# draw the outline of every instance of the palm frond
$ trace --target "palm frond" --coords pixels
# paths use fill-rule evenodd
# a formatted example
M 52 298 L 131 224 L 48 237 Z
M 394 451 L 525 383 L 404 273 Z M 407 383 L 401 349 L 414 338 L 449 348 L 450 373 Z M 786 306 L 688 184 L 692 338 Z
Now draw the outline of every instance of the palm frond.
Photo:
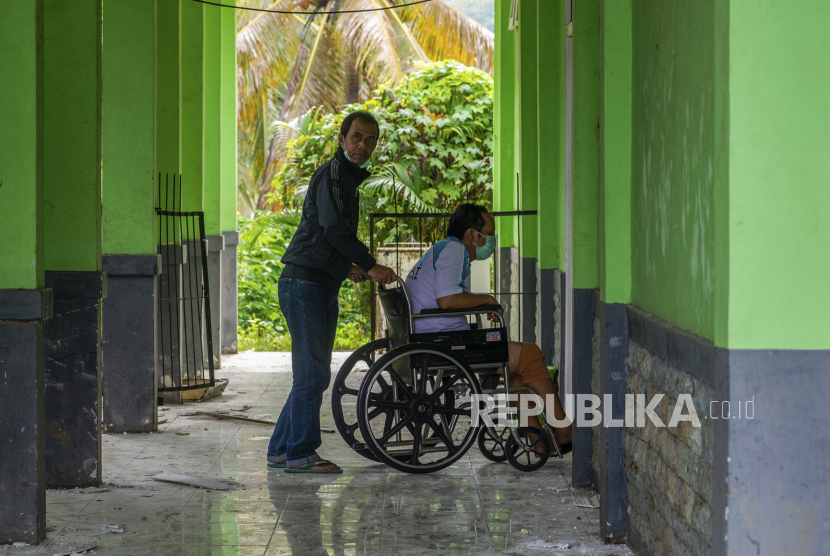
M 425 202 L 420 196 L 421 184 L 421 178 L 419 169 L 407 169 L 402 165 L 391 161 L 383 167 L 380 172 L 367 179 L 363 187 L 367 191 L 384 197 L 389 204 L 394 203 L 396 195 L 400 200 L 398 207 L 399 212 L 411 211 L 420 212 L 439 212 L 439 210 Z
M 465 64 L 488 72 L 492 74 L 494 70 L 494 34 L 483 26 L 439 0 L 433 0 L 425 3 L 402 8 L 400 15 L 402 21 L 410 26 L 412 34 L 432 61 L 453 59 Z

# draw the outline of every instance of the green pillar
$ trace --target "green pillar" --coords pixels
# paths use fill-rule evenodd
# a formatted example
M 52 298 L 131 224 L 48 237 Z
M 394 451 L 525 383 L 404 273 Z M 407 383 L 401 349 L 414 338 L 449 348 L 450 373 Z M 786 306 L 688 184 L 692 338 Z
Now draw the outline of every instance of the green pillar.
M 220 349 L 222 353 L 236 353 L 238 338 L 237 320 L 238 315 L 237 260 L 238 233 L 236 229 L 237 225 L 237 134 L 236 45 L 236 9 L 224 8 L 220 12 L 220 82 L 220 126 L 221 130 L 220 151 L 220 202 L 221 233 L 224 239 L 224 248 L 221 259 L 221 330 Z
M 221 231 L 221 121 L 221 26 L 222 12 L 235 10 L 216 6 L 204 6 L 205 29 L 204 52 L 204 205 L 206 233 L 210 235 L 219 235 Z
M 573 269 L 572 286 L 578 289 L 593 289 L 598 286 L 597 269 L 597 200 L 598 178 L 599 92 L 599 13 L 598 0 L 582 0 L 573 4 L 573 191 Z
M 204 175 L 205 147 L 204 140 L 205 118 L 205 62 L 204 43 L 205 21 L 205 5 L 187 0 L 182 3 L 181 66 L 181 153 L 182 175 L 182 209 L 188 211 L 201 211 L 204 206 Z
M 181 42 L 182 0 L 155 0 L 155 132 L 155 175 L 161 174 L 163 181 L 166 176 L 181 174 L 181 84 L 180 77 L 181 55 Z M 167 202 L 168 209 L 172 211 L 172 198 L 158 200 L 162 209 Z
M 0 438 L 4 438 L 0 463 L 0 543 L 22 542 L 34 545 L 46 537 L 46 495 L 44 465 L 44 356 L 43 321 L 51 311 L 50 290 L 44 290 L 43 220 L 43 0 L 32 0 L 24 2 L 0 2 L 0 153 L 0 274 L 0 390 L 3 402 L 0 408 Z
M 100 68 L 101 28 L 101 0 L 81 0 L 71 3 L 45 0 L 44 38 L 45 68 L 44 79 L 44 222 L 46 271 L 101 271 L 101 73 Z
M 564 221 L 565 206 L 560 201 L 560 193 L 564 191 L 566 175 L 565 140 L 565 62 L 564 1 L 538 2 L 537 35 L 537 100 L 538 122 L 537 132 L 538 194 L 538 264 L 541 269 L 560 269 L 564 267 L 564 234 L 560 233 L 560 219 Z
M 99 485 L 102 478 L 101 457 L 101 303 L 106 294 L 106 275 L 102 273 L 101 246 L 102 0 L 80 0 L 76 2 L 44 0 L 44 195 L 45 283 L 54 293 L 54 316 L 46 321 L 44 329 L 46 425 L 50 432 L 46 439 L 46 482 L 49 487 L 69 487 Z
M 500 211 L 511 211 L 516 209 L 515 197 L 516 181 L 514 168 L 515 142 L 514 130 L 515 114 L 514 110 L 516 63 L 515 32 L 508 29 L 511 0 L 496 0 L 495 11 L 495 24 L 497 30 L 495 34 L 495 89 L 494 140 L 495 144 L 494 185 L 494 209 Z M 516 245 L 515 217 L 500 217 L 497 223 L 497 230 L 500 248 L 508 248 Z
M 597 248 L 600 295 L 604 303 L 629 303 L 631 299 L 631 170 L 632 32 L 631 0 L 603 1 L 601 7 L 600 59 L 599 182 L 599 208 Z
M 0 289 L 32 289 L 44 286 L 43 228 L 42 206 L 43 196 L 43 27 L 42 0 L 34 2 L 4 4 L 0 10 L 0 49 L 4 54 L 0 58 L 0 90 L 0 206 L 3 216 L 0 220 L 0 237 L 5 238 L 0 254 Z
M 236 52 L 236 9 L 223 8 L 220 13 L 221 21 L 221 62 L 221 93 L 220 97 L 221 131 L 221 232 L 236 231 L 237 203 L 237 96 L 236 85 L 237 81 Z M 232 6 L 235 2 L 226 2 Z
M 155 373 L 155 323 L 156 311 L 155 284 L 158 232 L 154 213 L 157 179 L 154 169 L 154 3 L 149 1 L 113 0 L 107 2 L 103 30 L 104 45 L 102 64 L 103 77 L 102 210 L 103 244 L 102 267 L 107 274 L 107 297 L 103 305 L 103 343 L 107 364 L 103 371 L 103 417 L 105 430 L 112 433 L 156 431 L 157 397 Z
M 516 84 L 516 137 L 515 174 L 518 174 L 518 210 L 536 210 L 538 199 L 537 132 L 538 121 L 537 114 L 537 0 L 520 0 L 519 5 L 519 25 L 517 33 L 517 59 L 518 67 Z M 525 258 L 535 258 L 537 254 L 537 216 L 521 216 L 519 220 L 520 257 Z

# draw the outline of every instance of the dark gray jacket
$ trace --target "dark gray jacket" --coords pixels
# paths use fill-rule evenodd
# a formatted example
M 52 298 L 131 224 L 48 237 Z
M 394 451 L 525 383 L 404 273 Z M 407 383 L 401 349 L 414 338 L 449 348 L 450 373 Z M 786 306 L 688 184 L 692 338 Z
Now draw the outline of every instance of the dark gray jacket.
M 302 278 L 319 283 L 336 293 L 347 276 L 353 262 L 367 272 L 377 264 L 366 246 L 357 238 L 359 211 L 359 185 L 369 177 L 370 172 L 347 160 L 340 146 L 334 157 L 317 169 L 311 178 L 304 202 L 300 224 L 281 260 L 286 266 L 281 273 L 282 277 Z

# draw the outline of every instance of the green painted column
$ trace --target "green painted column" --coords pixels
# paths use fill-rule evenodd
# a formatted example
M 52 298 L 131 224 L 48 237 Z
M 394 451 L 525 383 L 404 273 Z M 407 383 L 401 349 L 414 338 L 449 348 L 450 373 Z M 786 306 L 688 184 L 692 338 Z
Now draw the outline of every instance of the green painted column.
M 573 206 L 573 287 L 580 289 L 593 289 L 598 286 L 597 265 L 597 210 L 599 111 L 599 0 L 582 0 L 573 4 Z
M 560 218 L 564 220 L 564 204 L 560 202 L 560 192 L 564 191 L 566 175 L 565 140 L 565 41 L 564 24 L 565 12 L 564 1 L 538 2 L 537 35 L 537 103 L 538 119 L 537 134 L 538 190 L 538 264 L 541 269 L 561 269 L 564 265 L 564 234 L 560 233 Z
M 516 183 L 514 166 L 515 148 L 515 92 L 516 56 L 515 31 L 508 30 L 511 0 L 496 0 L 495 15 L 496 32 L 495 37 L 495 89 L 494 102 L 495 106 L 494 125 L 495 158 L 494 171 L 494 209 L 498 211 L 511 211 L 516 209 Z M 500 248 L 512 247 L 516 245 L 516 219 L 512 217 L 499 217 L 497 224 Z
M 520 0 L 519 5 L 519 25 L 517 33 L 517 61 L 518 67 L 516 84 L 516 135 L 515 174 L 518 174 L 518 210 L 536 210 L 538 201 L 537 128 L 537 0 Z M 520 257 L 525 258 L 535 258 L 537 254 L 537 216 L 524 216 L 519 218 L 519 227 Z
M 599 207 L 597 248 L 600 295 L 604 303 L 629 303 L 631 299 L 631 158 L 632 32 L 632 13 L 631 0 L 608 1 L 603 0 L 600 7 L 601 11 L 599 96 L 600 103 L 599 124 Z
M 154 1 L 108 0 L 103 24 L 102 93 L 103 108 L 102 175 L 102 227 L 103 245 L 102 268 L 107 274 L 107 297 L 103 304 L 103 346 L 107 363 L 103 371 L 103 417 L 105 430 L 111 433 L 156 431 L 157 399 L 155 368 L 156 285 L 158 229 L 154 212 L 157 181 L 154 165 L 155 130 L 154 73 Z
M 222 276 L 221 301 L 221 328 L 220 351 L 224 353 L 237 353 L 238 329 L 237 247 L 238 242 L 237 221 L 237 116 L 236 33 L 236 9 L 222 8 L 220 15 L 220 110 L 221 114 L 220 121 L 221 136 L 220 143 L 220 207 L 221 231 L 224 238 L 225 248 L 222 252 L 221 272 Z
M 205 5 L 187 0 L 182 3 L 181 64 L 181 146 L 182 182 L 182 209 L 188 211 L 198 211 L 204 209 L 204 180 L 205 144 L 204 140 L 205 120 L 205 53 L 204 49 L 205 23 Z
M 102 218 L 103 252 L 109 254 L 154 254 L 157 230 L 153 230 L 156 177 L 154 170 L 154 112 L 153 3 L 116 0 L 107 4 L 107 14 L 103 31 L 106 47 L 103 51 L 103 110 L 102 185 L 103 214 Z
M 237 221 L 237 110 L 236 21 L 236 9 L 222 8 L 220 14 L 221 50 L 220 54 L 221 88 L 220 102 L 221 120 L 221 140 L 220 144 L 221 154 L 221 228 L 223 232 L 236 231 Z M 234 6 L 234 1 L 226 3 Z
M 0 237 L 4 238 L 4 245 L 0 252 L 0 289 L 35 289 L 44 285 L 43 222 L 43 34 L 42 0 L 34 2 L 4 3 L 0 8 L 0 49 L 4 54 L 0 58 L 0 90 L 0 210 L 4 216 L 0 220 Z
M 44 459 L 46 431 L 44 425 L 44 321 L 51 311 L 50 290 L 44 290 L 43 214 L 43 0 L 0 2 L 0 130 L 0 250 L 0 395 L 0 438 L 4 438 L 0 466 L 0 543 L 37 543 L 46 537 L 46 493 Z
M 204 204 L 206 232 L 209 236 L 221 234 L 221 140 L 221 24 L 222 12 L 234 10 L 210 5 L 204 7 L 205 32 L 204 47 Z
M 44 4 L 44 92 L 44 226 L 46 271 L 101 271 L 101 57 L 101 0 L 82 0 L 70 3 L 46 0 Z
M 169 176 L 181 174 L 181 81 L 180 77 L 181 57 L 181 44 L 182 0 L 155 0 L 155 123 L 155 175 L 162 174 L 162 180 Z M 166 200 L 168 209 L 172 209 L 172 199 L 161 199 L 160 203 L 163 208 Z

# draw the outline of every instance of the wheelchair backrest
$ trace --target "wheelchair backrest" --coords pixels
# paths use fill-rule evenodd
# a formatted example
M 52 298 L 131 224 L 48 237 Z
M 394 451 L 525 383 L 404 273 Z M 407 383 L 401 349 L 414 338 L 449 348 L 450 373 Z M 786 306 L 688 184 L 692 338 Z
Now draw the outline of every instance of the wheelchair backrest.
M 387 323 L 388 336 L 390 340 L 390 348 L 394 348 L 407 343 L 409 334 L 412 332 L 412 327 L 411 308 L 406 290 L 403 282 L 399 277 L 397 286 L 393 288 L 388 289 L 382 286 L 378 288 L 378 293 Z

